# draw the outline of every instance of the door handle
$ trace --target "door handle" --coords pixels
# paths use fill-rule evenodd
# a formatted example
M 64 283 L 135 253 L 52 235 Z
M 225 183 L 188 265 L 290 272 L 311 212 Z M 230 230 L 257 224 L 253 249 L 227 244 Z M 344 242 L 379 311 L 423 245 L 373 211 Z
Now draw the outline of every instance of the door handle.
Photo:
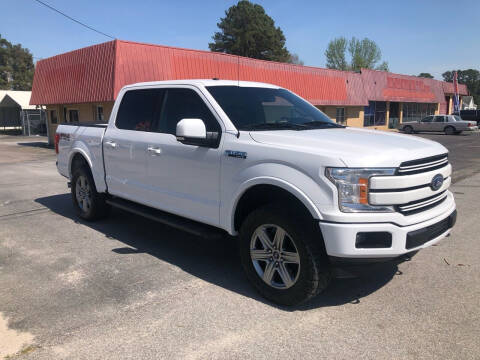
M 117 146 L 116 142 L 112 141 L 108 140 L 110 141 L 106 141 L 105 144 L 106 145 L 107 145 L 112 148 L 116 148 Z
M 157 155 L 156 156 L 161 154 L 161 149 L 157 147 L 149 146 L 148 145 L 147 150 L 148 152 L 153 155 Z

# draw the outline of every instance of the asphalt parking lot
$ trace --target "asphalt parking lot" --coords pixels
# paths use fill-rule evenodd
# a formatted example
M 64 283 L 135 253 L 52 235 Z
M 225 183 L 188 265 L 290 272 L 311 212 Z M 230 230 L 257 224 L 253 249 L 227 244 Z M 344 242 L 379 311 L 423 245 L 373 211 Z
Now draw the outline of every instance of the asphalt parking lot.
M 437 245 L 421 251 L 410 261 L 397 265 L 385 265 L 361 279 L 336 280 L 325 293 L 302 307 L 292 309 L 280 308 L 265 301 L 254 292 L 243 275 L 233 241 L 204 240 L 130 214 L 114 210 L 110 218 L 94 223 L 86 223 L 75 218 L 65 179 L 56 172 L 54 151 L 46 147 L 43 138 L 0 136 L 0 356 L 23 359 L 306 359 L 480 359 L 480 240 L 480 223 L 477 219 L 480 207 L 480 135 L 476 133 L 463 136 L 420 135 L 443 143 L 450 151 L 450 159 L 455 169 L 453 191 L 457 199 L 458 221 L 452 235 Z

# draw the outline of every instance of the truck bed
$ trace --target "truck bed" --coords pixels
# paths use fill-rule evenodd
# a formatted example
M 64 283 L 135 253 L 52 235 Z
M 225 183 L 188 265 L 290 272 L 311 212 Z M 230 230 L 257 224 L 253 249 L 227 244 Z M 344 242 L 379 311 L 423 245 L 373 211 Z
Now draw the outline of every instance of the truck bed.
M 70 172 L 70 165 L 73 159 L 74 152 L 84 153 L 86 159 L 91 161 L 90 165 L 97 190 L 100 192 L 106 191 L 105 175 L 105 171 L 103 159 L 103 148 L 102 143 L 107 124 L 90 124 L 70 123 L 68 124 L 60 124 L 57 129 L 57 134 L 59 135 L 58 154 L 58 169 L 60 174 L 70 179 L 72 174 Z

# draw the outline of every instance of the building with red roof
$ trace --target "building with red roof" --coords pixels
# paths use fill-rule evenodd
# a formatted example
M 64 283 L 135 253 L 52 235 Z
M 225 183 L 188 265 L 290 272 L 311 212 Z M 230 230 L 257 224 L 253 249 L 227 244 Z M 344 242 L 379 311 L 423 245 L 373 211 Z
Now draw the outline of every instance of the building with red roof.
M 241 80 L 271 83 L 291 90 L 309 101 L 337 121 L 350 126 L 371 126 L 378 129 L 386 129 L 403 120 L 411 120 L 431 113 L 450 113 L 453 85 L 440 81 L 365 69 L 358 73 L 252 59 L 234 55 L 117 40 L 80 49 L 38 61 L 36 66 L 30 103 L 36 105 L 45 105 L 48 112 L 49 133 L 51 139 L 59 122 L 107 122 L 118 92 L 124 85 L 140 82 L 151 81 L 218 78 L 228 80 Z M 467 95 L 466 86 L 460 85 L 460 94 Z

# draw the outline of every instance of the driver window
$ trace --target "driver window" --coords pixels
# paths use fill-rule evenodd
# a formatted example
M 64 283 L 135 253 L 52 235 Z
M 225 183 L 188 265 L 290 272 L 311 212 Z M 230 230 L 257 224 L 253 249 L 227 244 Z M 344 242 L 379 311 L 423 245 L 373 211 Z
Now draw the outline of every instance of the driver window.
M 205 124 L 207 132 L 220 132 L 220 126 L 210 110 L 198 94 L 194 90 L 183 88 L 176 88 L 174 89 L 168 89 L 165 98 L 160 120 L 156 129 L 156 132 L 167 133 L 175 136 L 177 123 L 181 120 L 187 118 L 197 118 L 202 120 Z
M 422 123 L 428 123 L 432 122 L 433 118 L 433 116 L 428 116 L 421 120 Z
M 445 120 L 444 121 L 444 116 L 436 116 L 434 122 L 444 122 Z

